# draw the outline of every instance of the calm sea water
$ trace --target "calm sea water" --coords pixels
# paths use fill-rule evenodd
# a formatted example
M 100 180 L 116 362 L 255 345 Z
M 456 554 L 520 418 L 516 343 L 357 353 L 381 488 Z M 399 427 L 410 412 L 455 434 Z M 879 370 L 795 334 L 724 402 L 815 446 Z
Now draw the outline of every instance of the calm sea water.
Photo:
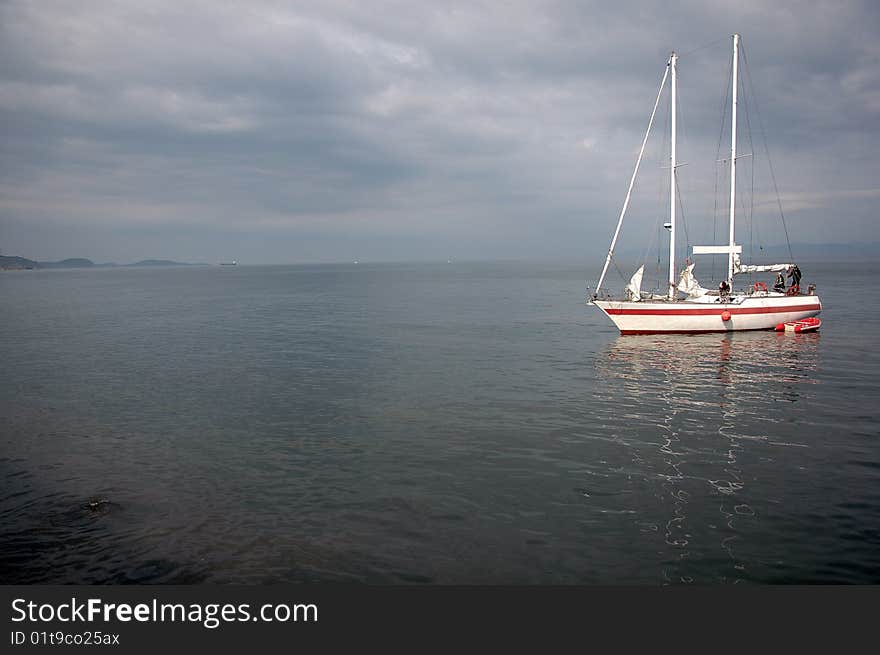
M 728 336 L 621 337 L 600 312 L 582 302 L 594 271 L 546 264 L 432 264 L 29 271 L 0 273 L 3 322 L 0 332 L 0 579 L 8 583 L 252 583 L 330 581 L 505 584 L 880 583 L 880 335 L 874 292 L 878 266 L 803 265 L 804 283 L 816 282 L 826 307 L 818 334 L 745 333 Z

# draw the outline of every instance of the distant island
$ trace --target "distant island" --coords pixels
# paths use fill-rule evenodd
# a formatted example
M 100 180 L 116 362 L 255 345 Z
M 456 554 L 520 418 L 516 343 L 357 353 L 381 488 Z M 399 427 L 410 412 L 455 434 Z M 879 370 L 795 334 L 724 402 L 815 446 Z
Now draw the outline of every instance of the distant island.
M 148 260 L 143 260 L 130 264 L 123 265 L 132 267 L 137 266 L 197 266 L 208 265 L 206 264 L 198 264 L 178 262 L 167 260 L 150 259 Z
M 0 269 L 5 270 L 56 269 L 89 268 L 122 267 L 161 267 L 184 266 L 204 266 L 208 264 L 197 264 L 178 262 L 170 260 L 150 259 L 128 264 L 104 263 L 98 264 L 86 258 L 70 258 L 52 262 L 32 260 L 17 256 L 0 256 Z

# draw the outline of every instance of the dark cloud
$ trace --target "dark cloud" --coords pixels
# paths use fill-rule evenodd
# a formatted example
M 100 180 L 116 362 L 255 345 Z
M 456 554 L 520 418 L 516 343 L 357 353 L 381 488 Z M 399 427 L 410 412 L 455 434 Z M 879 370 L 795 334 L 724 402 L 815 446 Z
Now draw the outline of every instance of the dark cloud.
M 874 36 L 879 23 L 874 3 L 644 2 L 301 2 L 179 3 L 83 2 L 68 5 L 8 1 L 0 7 L 0 245 L 4 251 L 45 259 L 78 255 L 121 261 L 151 256 L 210 261 L 231 257 L 256 262 L 447 257 L 593 256 L 604 248 L 624 194 L 636 152 L 670 48 L 680 52 L 683 189 L 691 222 L 713 213 L 719 131 L 729 60 L 729 33 L 743 33 L 747 67 L 744 83 L 755 90 L 760 104 L 743 107 L 755 136 L 750 148 L 763 150 L 763 126 L 790 221 L 805 241 L 877 240 L 873 217 L 880 90 L 880 49 Z M 662 140 L 653 143 L 645 171 L 659 181 L 641 183 L 633 206 L 635 226 L 656 224 Z M 760 206 L 772 206 L 767 186 L 755 190 Z M 824 219 L 833 209 L 834 227 Z

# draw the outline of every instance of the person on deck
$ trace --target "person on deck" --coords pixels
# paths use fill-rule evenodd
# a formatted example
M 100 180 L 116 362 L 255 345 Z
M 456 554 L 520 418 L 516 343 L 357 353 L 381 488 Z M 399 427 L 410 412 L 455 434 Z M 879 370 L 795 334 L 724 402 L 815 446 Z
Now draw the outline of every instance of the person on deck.
M 797 265 L 793 264 L 786 275 L 791 278 L 791 286 L 789 289 L 789 293 L 796 293 L 799 289 L 799 285 L 802 275 Z M 791 291 L 796 288 L 796 291 L 793 292 Z
M 778 272 L 776 280 L 773 289 L 776 292 L 785 293 L 785 278 L 782 272 Z
M 730 292 L 730 284 L 726 280 L 722 280 L 719 286 L 719 297 L 722 302 L 728 299 Z

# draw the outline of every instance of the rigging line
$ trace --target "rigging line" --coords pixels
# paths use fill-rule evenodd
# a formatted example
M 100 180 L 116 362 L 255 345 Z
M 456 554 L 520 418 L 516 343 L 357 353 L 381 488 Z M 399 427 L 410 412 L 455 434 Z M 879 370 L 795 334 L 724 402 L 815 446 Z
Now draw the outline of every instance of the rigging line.
M 750 257 L 754 257 L 754 245 L 755 235 L 757 232 L 757 226 L 755 225 L 754 214 L 754 196 L 755 170 L 754 161 L 752 160 L 750 168 L 751 173 L 750 188 L 749 221 L 749 237 L 750 241 L 749 245 Z
M 651 115 L 647 129 L 642 143 L 637 161 L 630 181 L 628 190 L 608 252 L 604 266 L 596 287 L 596 294 L 600 291 L 609 264 L 612 259 L 615 246 L 629 202 L 632 191 L 649 135 L 665 84 L 668 77 L 671 64 L 671 59 L 665 68 L 664 73 Z
M 663 118 L 664 126 L 661 146 L 657 154 L 656 169 L 661 172 L 657 186 L 657 194 L 658 198 L 657 205 L 658 211 L 655 221 L 655 229 L 651 231 L 651 239 L 643 253 L 641 264 L 647 265 L 649 256 L 655 255 L 654 275 L 659 280 L 655 290 L 659 291 L 660 287 L 662 258 L 664 250 L 661 246 L 661 236 L 664 231 L 663 225 L 668 217 L 664 213 L 664 205 L 663 198 L 669 196 L 666 191 L 668 183 L 668 177 L 661 173 L 668 164 L 671 147 L 671 114 L 669 105 L 671 105 L 671 92 L 668 103 L 664 103 L 664 114 Z
M 760 223 L 756 222 L 754 225 L 755 233 L 755 238 L 757 242 L 759 251 L 764 251 L 764 245 L 763 238 L 760 233 Z M 755 162 L 753 156 L 752 167 L 752 211 L 754 214 L 754 209 L 756 204 L 754 191 L 755 185 Z
M 619 275 L 622 281 L 627 282 L 626 278 L 624 274 L 618 266 L 616 261 L 612 259 L 612 263 L 613 263 L 615 269 Z
M 683 208 L 682 197 L 679 184 L 679 177 L 677 173 L 674 177 L 675 181 L 676 193 L 681 221 L 685 234 L 685 257 L 687 260 L 687 252 L 691 244 Z M 683 114 L 683 107 L 684 103 L 677 103 L 677 125 L 682 126 L 677 129 L 681 135 L 680 140 L 684 146 L 683 151 L 688 152 L 687 146 L 689 143 L 687 130 L 681 128 L 686 125 Z
M 660 275 L 660 248 L 657 248 L 657 264 L 654 270 L 654 275 Z M 654 237 L 657 241 L 657 243 L 660 243 L 660 232 L 663 228 L 657 225 L 657 229 L 654 232 Z
M 785 235 L 790 261 L 794 261 L 786 222 L 771 159 L 769 153 L 766 137 L 766 133 L 764 127 L 756 97 L 754 92 L 752 79 L 746 57 L 745 51 L 741 46 L 743 57 L 743 61 L 750 88 L 752 89 L 752 96 L 756 114 L 761 133 L 770 173 Z
M 689 236 L 688 230 L 683 207 L 682 196 L 680 191 L 680 187 L 676 178 L 676 194 L 678 202 L 679 210 L 682 226 L 684 230 L 685 234 L 686 252 L 691 243 Z
M 718 198 L 718 171 L 719 167 L 716 162 L 715 169 L 715 184 L 714 197 L 713 220 L 713 234 L 712 243 L 716 243 Z M 714 255 L 712 258 L 712 266 L 711 273 L 714 280 Z
M 657 170 L 661 172 L 659 177 L 657 209 L 658 210 L 657 227 L 651 249 L 656 245 L 657 261 L 657 274 L 659 279 L 660 262 L 662 258 L 660 243 L 660 235 L 663 229 L 663 225 L 668 217 L 668 202 L 664 204 L 663 199 L 669 197 L 669 179 L 667 175 L 663 174 L 664 168 L 670 161 L 672 146 L 671 142 L 672 104 L 672 92 L 667 95 L 667 101 L 664 105 L 664 126 L 661 149 L 658 153 Z
M 659 241 L 659 233 L 662 228 L 663 227 L 658 225 L 657 229 L 653 230 L 653 234 L 651 242 L 644 252 L 642 259 L 641 264 L 647 266 L 648 255 L 654 250 L 655 244 L 657 244 L 657 265 L 655 270 L 655 274 L 659 275 L 660 254 Z
M 655 221 L 655 228 L 652 232 L 651 240 L 643 253 L 641 264 L 647 264 L 648 257 L 652 252 L 656 252 L 656 264 L 654 272 L 659 281 L 662 256 L 660 243 L 666 217 L 664 207 L 663 198 L 668 196 L 668 177 L 661 173 L 657 187 L 657 217 Z M 662 141 L 657 154 L 656 166 L 658 171 L 664 171 L 664 166 L 668 164 L 671 151 L 671 113 L 672 95 L 670 92 L 662 108 L 664 128 L 662 132 Z M 661 289 L 658 282 L 657 290 Z
M 644 245 L 637 263 L 647 267 L 648 259 L 652 254 L 656 252 L 657 263 L 656 270 L 658 275 L 661 255 L 660 240 L 660 233 L 662 229 L 662 223 L 664 219 L 662 199 L 667 178 L 661 174 L 658 186 L 658 201 L 657 205 L 659 209 L 658 218 L 655 219 L 656 229 L 652 231 L 650 240 Z M 664 126 L 662 133 L 662 144 L 656 154 L 657 158 L 656 165 L 658 170 L 662 170 L 664 162 L 668 160 L 670 137 L 670 115 L 669 106 L 671 102 L 671 92 L 668 101 L 657 107 L 662 114 Z
M 640 264 L 647 264 L 648 255 L 653 251 L 656 243 L 657 247 L 658 258 L 659 260 L 659 237 L 656 231 L 650 242 L 644 250 L 641 257 Z
M 731 57 L 728 73 L 728 77 L 725 83 L 725 88 L 721 108 L 721 117 L 718 144 L 716 150 L 716 161 L 721 160 L 721 151 L 725 125 L 725 121 L 727 114 L 727 109 L 730 99 L 730 90 L 732 75 L 733 61 Z
M 737 195 L 739 199 L 739 206 L 743 207 L 746 203 L 745 204 L 745 199 L 744 197 L 745 193 L 744 191 L 740 191 Z M 751 217 L 747 217 L 749 218 L 749 222 L 750 238 L 751 240 Z M 751 253 L 749 256 L 751 257 Z
M 749 108 L 753 98 L 746 94 L 745 83 L 744 78 L 741 82 L 743 103 L 743 107 L 746 125 L 746 133 L 748 138 L 750 153 L 752 154 L 750 164 L 750 186 L 748 219 L 749 223 L 749 256 L 754 257 L 754 196 L 755 152 L 752 136 Z
M 698 47 L 678 56 L 679 59 L 686 57 L 699 51 L 713 46 L 721 42 L 729 39 L 729 36 L 725 36 L 704 45 Z

